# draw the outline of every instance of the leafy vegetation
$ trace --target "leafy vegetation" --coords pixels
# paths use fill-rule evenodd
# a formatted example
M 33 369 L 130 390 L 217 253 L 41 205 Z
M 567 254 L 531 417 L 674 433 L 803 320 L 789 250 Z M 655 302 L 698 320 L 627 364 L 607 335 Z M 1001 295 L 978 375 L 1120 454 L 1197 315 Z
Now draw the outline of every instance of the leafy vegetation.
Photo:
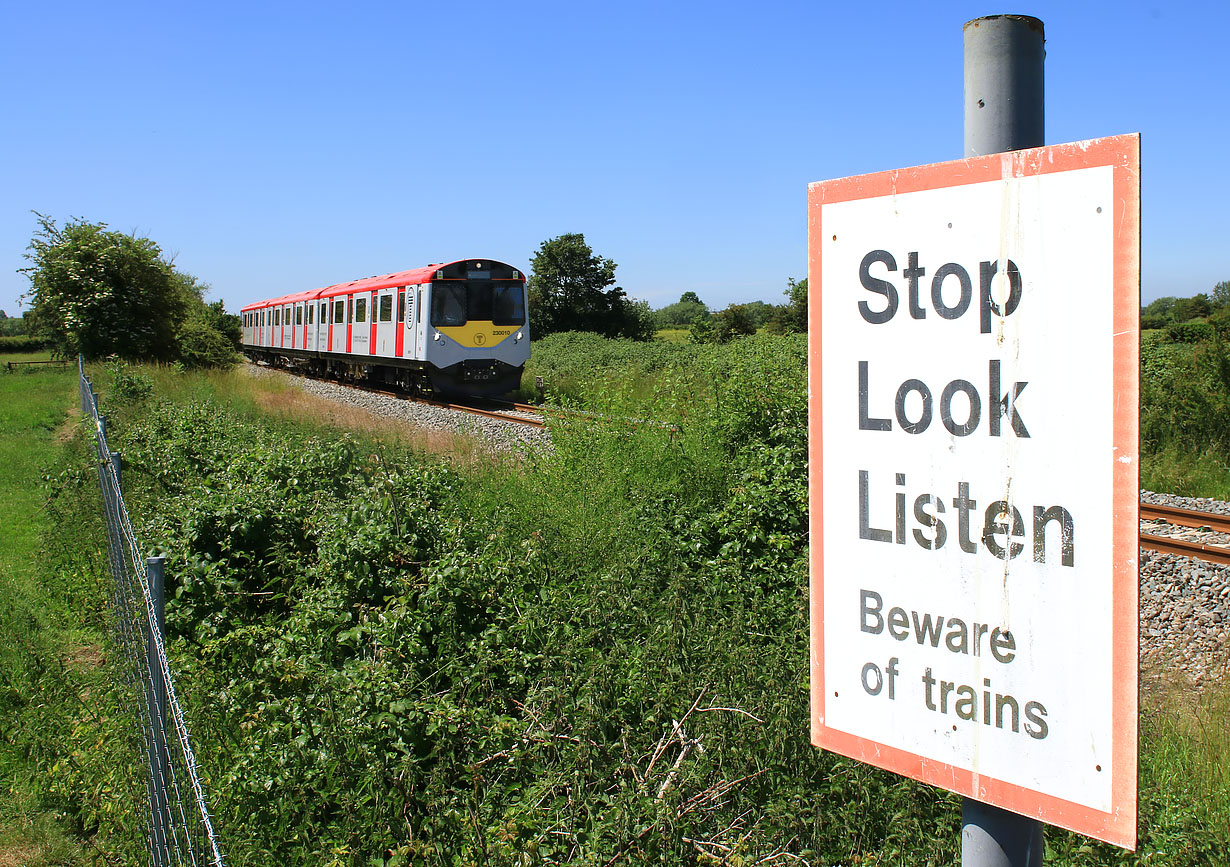
M 645 340 L 652 338 L 655 329 L 648 305 L 628 299 L 622 287 L 614 286 L 616 265 L 612 260 L 595 254 L 581 233 L 562 235 L 543 242 L 531 261 L 531 274 L 527 283 L 531 322 L 531 334 L 536 338 L 569 331 L 586 331 L 606 336 Z
M 41 351 L 45 346 L 45 339 L 24 335 L 17 336 L 0 336 L 0 352 L 7 353 L 29 353 Z
M 0 310 L 0 337 L 5 338 L 23 336 L 27 336 L 29 331 L 25 315 L 14 317 L 10 317 L 4 310 Z
M 1230 283 L 1219 283 L 1211 298 L 1201 295 L 1193 299 L 1161 298 L 1142 309 L 1142 325 L 1149 316 L 1165 317 L 1161 328 L 1144 331 L 1141 341 L 1141 416 L 1142 486 L 1192 496 L 1209 496 L 1230 500 L 1230 306 L 1225 302 Z M 1194 318 L 1193 310 L 1207 311 L 1205 318 Z
M 41 338 L 58 358 L 72 358 L 79 354 L 90 360 L 115 354 L 128 360 L 177 361 L 191 367 L 224 366 L 235 362 L 242 337 L 238 317 L 224 313 L 222 301 L 208 306 L 202 299 L 207 288 L 192 277 L 176 271 L 152 240 L 107 230 L 105 224 L 75 220 L 60 228 L 50 216 L 38 214 L 39 228 L 27 249 L 30 266 L 22 270 L 30 279 L 31 320 L 34 336 Z
M 690 327 L 695 320 L 707 317 L 710 313 L 708 307 L 703 303 L 695 292 L 688 291 L 684 293 L 678 302 L 666 306 L 653 312 L 654 324 L 658 330 Z

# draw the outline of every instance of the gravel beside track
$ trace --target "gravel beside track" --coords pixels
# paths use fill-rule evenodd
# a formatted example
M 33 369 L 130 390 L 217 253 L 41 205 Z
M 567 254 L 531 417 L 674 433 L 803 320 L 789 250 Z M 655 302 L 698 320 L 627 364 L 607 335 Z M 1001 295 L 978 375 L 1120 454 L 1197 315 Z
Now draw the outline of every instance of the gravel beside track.
M 369 411 L 374 414 L 407 422 L 426 430 L 475 436 L 494 451 L 511 451 L 550 446 L 550 435 L 548 430 L 439 407 L 330 382 L 292 375 L 284 372 L 248 363 L 245 368 L 252 376 L 279 376 L 298 386 L 306 393 L 328 400 Z
M 1184 681 L 1196 687 L 1223 680 L 1230 668 L 1230 649 L 1226 646 L 1230 631 L 1230 568 L 1188 558 L 1140 549 L 1140 595 L 1139 600 L 1141 681 Z M 1141 502 L 1230 515 L 1230 503 L 1211 499 L 1182 497 L 1141 490 Z M 1152 522 L 1141 522 L 1141 531 L 1230 548 L 1230 539 L 1225 534 Z

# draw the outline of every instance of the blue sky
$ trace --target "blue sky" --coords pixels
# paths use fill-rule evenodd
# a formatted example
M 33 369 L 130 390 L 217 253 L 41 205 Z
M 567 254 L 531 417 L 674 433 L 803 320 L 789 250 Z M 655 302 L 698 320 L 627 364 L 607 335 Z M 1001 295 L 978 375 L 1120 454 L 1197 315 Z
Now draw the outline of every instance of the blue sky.
M 442 260 L 482 255 L 526 267 L 541 241 L 567 232 L 583 232 L 595 251 L 616 261 L 620 286 L 660 308 L 691 289 L 714 308 L 749 300 L 782 301 L 787 279 L 806 275 L 806 189 L 809 182 L 962 157 L 962 25 L 972 18 L 1006 12 L 1034 15 L 1046 23 L 1047 142 L 1056 143 L 1130 132 L 1142 133 L 1142 298 L 1194 294 L 1230 278 L 1230 176 L 1223 163 L 1230 131 L 1224 39 L 1230 28 L 1230 4 L 1037 2 L 1010 8 L 969 3 L 620 2 L 190 3 L 70 3 L 5 3 L 0 39 L 0 308 L 13 315 L 29 282 L 17 272 L 41 211 L 62 222 L 76 216 L 148 236 L 233 310 L 252 300 Z

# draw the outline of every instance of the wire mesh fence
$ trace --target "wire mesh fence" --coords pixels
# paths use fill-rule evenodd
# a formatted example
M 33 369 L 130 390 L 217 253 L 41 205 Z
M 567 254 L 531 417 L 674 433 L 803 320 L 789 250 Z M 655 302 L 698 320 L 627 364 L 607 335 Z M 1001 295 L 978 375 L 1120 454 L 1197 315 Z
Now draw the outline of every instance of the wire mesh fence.
M 112 596 L 112 632 L 123 658 L 126 682 L 145 757 L 148 801 L 146 841 L 152 867 L 173 867 L 224 864 L 211 822 L 183 714 L 176 697 L 164 643 L 164 558 L 144 558 L 134 534 L 122 496 L 120 458 L 108 445 L 106 417 L 98 412 L 98 398 L 78 359 L 82 413 L 91 423 L 97 450 L 97 467 L 106 520 L 109 565 L 114 581 Z

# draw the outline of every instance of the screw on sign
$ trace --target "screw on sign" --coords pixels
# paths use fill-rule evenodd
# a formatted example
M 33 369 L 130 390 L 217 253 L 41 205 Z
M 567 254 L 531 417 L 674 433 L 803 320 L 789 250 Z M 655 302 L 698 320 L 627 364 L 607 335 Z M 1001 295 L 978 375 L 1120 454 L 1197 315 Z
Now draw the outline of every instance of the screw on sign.
M 813 743 L 953 791 L 973 799 L 1128 847 L 1135 846 L 1138 304 L 1139 294 L 1139 138 L 1120 136 L 812 184 L 810 191 L 810 445 Z

